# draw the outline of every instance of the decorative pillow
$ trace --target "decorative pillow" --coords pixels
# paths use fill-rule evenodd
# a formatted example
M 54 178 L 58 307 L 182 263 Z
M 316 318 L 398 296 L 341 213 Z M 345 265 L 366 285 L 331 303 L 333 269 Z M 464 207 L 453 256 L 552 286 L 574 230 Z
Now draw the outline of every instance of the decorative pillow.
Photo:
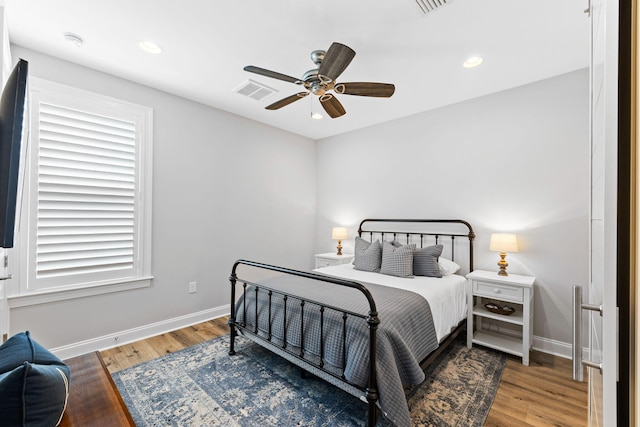
M 414 275 L 420 276 L 435 277 L 440 278 L 442 275 L 439 270 L 438 259 L 441 254 L 443 249 L 443 245 L 434 245 L 419 249 L 414 251 L 413 268 Z
M 380 272 L 384 274 L 407 278 L 409 277 L 413 277 L 413 258 L 416 245 L 415 244 L 411 244 L 398 247 L 389 242 L 384 242 L 382 250 L 382 260 Z
M 26 361 L 31 363 L 35 363 L 47 365 L 52 364 L 64 364 L 61 360 L 31 338 L 29 331 L 17 333 L 0 346 L 0 373 L 4 373 L 12 370 L 21 365 Z
M 66 407 L 69 391 L 69 368 L 65 365 L 42 365 L 26 362 L 10 371 L 0 374 L 0 412 L 2 416 L 2 425 L 21 426 L 33 425 L 48 426 L 55 426 L 59 424 Z
M 368 242 L 357 235 L 355 238 L 354 253 L 354 268 L 358 270 L 374 272 L 380 272 L 382 253 L 382 249 L 379 240 L 375 240 L 374 242 Z
M 460 265 L 452 261 L 442 257 L 438 258 L 438 263 L 440 272 L 443 276 L 445 275 L 449 275 L 454 274 L 460 270 Z

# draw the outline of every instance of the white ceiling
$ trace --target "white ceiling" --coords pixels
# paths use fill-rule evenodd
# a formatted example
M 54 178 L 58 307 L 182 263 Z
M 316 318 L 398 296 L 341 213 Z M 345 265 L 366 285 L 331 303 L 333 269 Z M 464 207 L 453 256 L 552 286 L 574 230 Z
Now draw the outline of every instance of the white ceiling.
M 281 0 L 4 0 L 10 42 L 38 51 L 181 96 L 314 139 L 319 139 L 406 116 L 587 67 L 589 60 L 589 20 L 584 11 L 588 0 L 454 0 L 426 16 L 413 0 Z M 317 97 L 309 96 L 277 111 L 264 110 L 265 105 L 300 91 L 300 86 L 242 71 L 245 65 L 253 65 L 296 77 L 315 67 L 309 56 L 312 50 L 328 48 L 335 40 L 356 50 L 356 57 L 337 81 L 366 81 L 395 83 L 396 93 L 388 99 L 340 95 L 339 99 L 347 111 L 345 116 L 335 119 L 311 120 L 310 109 L 321 110 Z M 257 101 L 233 92 L 249 78 L 279 91 L 263 100 Z M 163 48 L 163 54 L 151 55 L 137 48 L 139 40 L 153 40 Z M 463 69 L 462 62 L 471 55 L 481 55 L 485 61 L 479 68 Z M 86 41 L 80 49 L 64 41 L 64 32 L 76 33 Z

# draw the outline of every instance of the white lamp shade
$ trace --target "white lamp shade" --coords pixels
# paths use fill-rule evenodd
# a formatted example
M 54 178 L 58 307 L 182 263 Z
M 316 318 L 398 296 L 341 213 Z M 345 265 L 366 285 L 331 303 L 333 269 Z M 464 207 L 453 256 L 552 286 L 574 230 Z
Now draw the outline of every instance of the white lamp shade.
M 344 240 L 348 237 L 347 233 L 347 229 L 344 227 L 334 227 L 332 231 L 332 239 L 335 240 Z
M 493 251 L 503 253 L 511 253 L 518 252 L 518 248 L 516 236 L 515 234 L 497 233 L 491 234 L 490 246 L 490 250 Z

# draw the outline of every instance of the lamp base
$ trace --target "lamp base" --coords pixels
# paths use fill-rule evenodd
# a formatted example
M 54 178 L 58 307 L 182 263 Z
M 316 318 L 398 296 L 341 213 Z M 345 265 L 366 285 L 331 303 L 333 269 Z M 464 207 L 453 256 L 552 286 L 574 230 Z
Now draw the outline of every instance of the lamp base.
M 508 264 L 505 259 L 506 255 L 506 253 L 500 253 L 501 260 L 500 258 L 500 260 L 497 264 L 500 268 L 497 274 L 503 276 L 508 276 L 506 269 L 508 265 Z
M 337 255 L 343 255 L 342 253 L 342 249 L 341 240 L 338 240 L 337 251 Z

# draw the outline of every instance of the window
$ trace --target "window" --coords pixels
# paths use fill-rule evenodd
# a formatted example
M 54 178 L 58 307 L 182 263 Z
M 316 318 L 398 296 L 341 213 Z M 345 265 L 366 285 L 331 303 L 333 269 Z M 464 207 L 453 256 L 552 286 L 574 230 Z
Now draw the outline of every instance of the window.
M 30 78 L 30 132 L 25 195 L 20 236 L 20 296 L 47 294 L 47 301 L 76 296 L 81 289 L 82 295 L 107 292 L 149 285 L 151 252 L 151 150 L 152 109 L 35 78 Z M 52 291 L 60 295 L 52 297 Z

